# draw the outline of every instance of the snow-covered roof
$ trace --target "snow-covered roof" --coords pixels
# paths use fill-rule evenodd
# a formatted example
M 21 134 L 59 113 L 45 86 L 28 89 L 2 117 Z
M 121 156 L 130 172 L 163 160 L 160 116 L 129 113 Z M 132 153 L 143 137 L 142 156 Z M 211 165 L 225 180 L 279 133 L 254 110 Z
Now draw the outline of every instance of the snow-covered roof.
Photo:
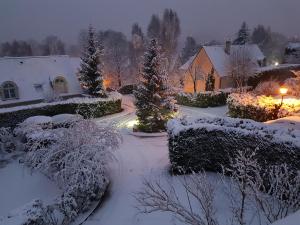
M 288 70 L 300 70 L 300 64 L 282 64 L 278 65 L 271 65 L 263 67 L 257 68 L 257 73 L 262 73 L 271 71 Z
M 180 70 L 184 70 L 184 71 L 188 70 L 190 66 L 196 57 L 198 53 L 194 55 L 189 58 L 187 62 L 184 63 L 180 68 Z
M 2 101 L 0 99 L 0 104 L 5 104 L 43 99 L 51 87 L 49 83 L 59 76 L 64 77 L 67 82 L 68 91 L 68 95 L 79 94 L 82 92 L 76 74 L 80 64 L 80 58 L 72 58 L 68 56 L 40 56 L 38 57 L 6 57 L 0 58 L 0 86 L 3 82 L 12 81 L 17 85 L 19 94 L 19 99 L 14 100 Z M 43 91 L 35 89 L 38 86 L 42 87 Z
M 203 46 L 203 48 L 208 56 L 215 69 L 221 77 L 227 75 L 229 61 L 230 59 L 230 54 L 227 54 L 224 49 L 224 45 L 216 45 L 214 46 Z M 247 52 L 248 52 L 252 62 L 257 65 L 257 61 L 260 61 L 265 59 L 264 55 L 256 44 L 252 44 L 248 45 L 231 45 L 230 52 L 230 53 L 241 50 L 245 47 Z
M 289 44 L 288 42 L 287 49 L 300 49 L 300 42 L 290 42 Z

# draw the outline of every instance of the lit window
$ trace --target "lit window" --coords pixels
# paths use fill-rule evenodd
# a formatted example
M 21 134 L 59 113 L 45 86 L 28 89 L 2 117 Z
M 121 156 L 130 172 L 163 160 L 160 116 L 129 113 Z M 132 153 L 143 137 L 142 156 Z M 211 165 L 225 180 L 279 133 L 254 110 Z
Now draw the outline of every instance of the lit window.
M 68 90 L 67 83 L 64 77 L 59 77 L 55 78 L 55 79 L 53 83 L 53 86 L 54 90 L 57 94 L 68 93 Z

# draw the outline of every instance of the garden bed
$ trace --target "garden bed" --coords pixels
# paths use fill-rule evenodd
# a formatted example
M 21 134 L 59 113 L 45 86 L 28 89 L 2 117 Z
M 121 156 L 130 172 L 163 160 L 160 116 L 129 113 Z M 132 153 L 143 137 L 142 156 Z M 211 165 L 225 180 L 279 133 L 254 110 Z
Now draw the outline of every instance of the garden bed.
M 80 114 L 86 118 L 93 117 L 102 117 L 102 116 L 120 112 L 121 110 L 121 95 L 117 93 L 110 93 L 109 98 L 90 98 L 86 97 L 78 98 L 74 98 L 62 101 L 50 103 L 43 103 L 25 106 L 21 106 L 17 107 L 0 109 L 0 127 L 15 127 L 19 123 L 23 122 L 27 118 L 33 116 L 41 115 L 46 116 L 53 116 L 59 114 Z
M 281 98 L 279 97 L 277 98 L 269 96 L 259 95 L 258 96 L 251 93 L 244 93 L 240 94 L 234 93 L 235 94 L 230 94 L 227 100 L 228 107 L 229 111 L 229 116 L 235 118 L 240 118 L 251 119 L 259 122 L 263 122 L 280 118 L 288 116 L 300 111 L 300 99 L 291 98 L 285 97 L 281 107 Z
M 258 162 L 263 166 L 278 165 L 286 162 L 290 167 L 296 171 L 300 169 L 299 161 L 300 159 L 300 130 L 281 129 L 249 120 L 225 118 L 201 118 L 194 120 L 172 120 L 168 122 L 169 145 L 169 156 L 173 172 L 183 172 L 199 171 L 203 169 L 213 171 L 221 171 L 221 166 L 228 166 L 230 157 L 232 157 L 240 150 L 250 149 L 254 151 L 256 149 Z

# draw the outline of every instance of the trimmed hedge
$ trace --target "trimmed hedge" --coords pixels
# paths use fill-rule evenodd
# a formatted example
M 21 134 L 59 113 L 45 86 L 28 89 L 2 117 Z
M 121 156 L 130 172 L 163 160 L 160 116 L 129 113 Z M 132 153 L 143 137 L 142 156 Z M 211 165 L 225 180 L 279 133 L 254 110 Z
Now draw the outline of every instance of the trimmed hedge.
M 214 107 L 226 105 L 227 96 L 231 93 L 227 92 L 221 92 L 217 91 L 219 92 L 201 92 L 196 94 L 186 93 L 179 93 L 176 97 L 177 103 L 180 105 L 195 107 L 205 108 L 210 107 Z
M 244 93 L 240 94 L 230 94 L 227 100 L 228 108 L 229 112 L 228 113 L 230 117 L 236 118 L 251 119 L 260 122 L 264 122 L 269 120 L 273 120 L 291 115 L 291 114 L 300 110 L 300 100 L 298 101 L 291 102 L 287 100 L 284 101 L 282 106 L 280 105 L 281 99 L 276 99 L 272 97 L 268 97 L 263 95 L 259 96 L 249 93 Z
M 128 84 L 130 85 L 125 85 L 121 87 L 118 91 L 120 93 L 124 95 L 133 94 L 134 90 L 136 90 L 137 86 L 136 84 Z
M 257 161 L 264 167 L 272 165 L 277 165 L 282 163 L 286 163 L 295 171 L 300 170 L 300 132 L 283 129 L 279 130 L 268 125 L 263 124 L 248 120 L 225 118 L 203 118 L 194 121 L 180 120 L 172 120 L 168 122 L 169 145 L 169 155 L 172 171 L 178 173 L 182 173 L 205 170 L 221 172 L 221 165 L 228 168 L 230 157 L 234 157 L 238 150 L 243 150 L 248 149 L 253 150 L 257 149 Z
M 121 105 L 121 97 L 115 98 L 109 98 L 105 99 L 97 98 L 76 98 L 58 102 L 52 103 L 44 103 L 28 106 L 4 109 L 0 109 L 0 127 L 14 127 L 18 124 L 22 122 L 29 117 L 41 115 L 46 116 L 53 116 L 59 114 L 75 114 L 77 113 L 81 115 L 85 118 L 92 116 L 97 118 L 102 116 L 120 112 L 122 110 Z

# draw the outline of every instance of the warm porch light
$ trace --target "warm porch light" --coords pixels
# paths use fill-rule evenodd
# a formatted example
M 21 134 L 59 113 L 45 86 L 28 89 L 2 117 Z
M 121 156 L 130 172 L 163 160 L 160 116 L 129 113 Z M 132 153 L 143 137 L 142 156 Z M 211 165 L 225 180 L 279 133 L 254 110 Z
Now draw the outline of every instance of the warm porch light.
M 275 62 L 274 65 L 277 67 L 279 64 L 279 62 Z
M 284 87 L 281 87 L 279 90 L 281 95 L 286 95 L 288 91 L 288 89 Z
M 288 89 L 284 87 L 282 87 L 279 89 L 281 96 L 282 94 L 282 97 L 280 107 L 283 105 L 284 95 L 286 95 L 288 91 Z

